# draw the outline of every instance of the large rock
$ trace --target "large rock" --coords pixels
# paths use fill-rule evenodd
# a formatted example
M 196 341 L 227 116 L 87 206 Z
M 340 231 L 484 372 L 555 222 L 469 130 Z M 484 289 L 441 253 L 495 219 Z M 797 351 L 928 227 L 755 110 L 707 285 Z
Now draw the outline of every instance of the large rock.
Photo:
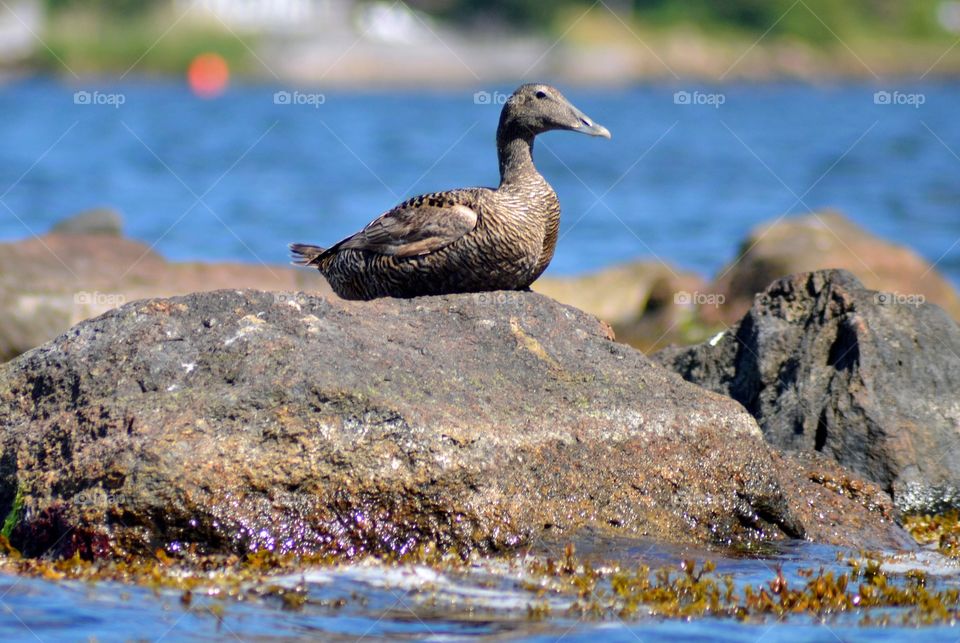
M 779 279 L 758 297 L 744 318 L 716 341 L 687 348 L 670 348 L 653 357 L 690 381 L 738 400 L 756 417 L 768 441 L 781 448 L 821 452 L 874 481 L 893 494 L 897 506 L 904 511 L 937 511 L 960 506 L 960 328 L 940 307 L 904 297 L 868 290 L 850 273 L 843 271 L 823 271 Z
M 56 336 L 78 322 L 135 299 L 185 294 L 196 291 L 243 287 L 273 290 L 311 289 L 327 295 L 332 291 L 318 272 L 287 267 L 231 263 L 211 264 L 195 262 L 179 263 L 167 261 L 140 242 L 90 231 L 102 217 L 98 215 L 63 226 L 74 232 L 53 233 L 16 242 L 0 244 L 0 361 L 5 361 Z
M 955 319 L 960 320 L 960 299 L 950 283 L 925 260 L 910 249 L 876 237 L 835 211 L 826 211 L 802 216 L 784 218 L 756 227 L 742 243 L 737 259 L 722 270 L 709 291 L 724 296 L 724 305 L 718 307 L 704 306 L 701 311 L 705 320 L 719 319 L 732 324 L 751 307 L 755 294 L 763 291 L 775 280 L 789 275 L 828 269 L 844 269 L 856 275 L 868 288 L 903 295 L 922 295 L 925 299 L 942 307 Z
M 629 347 L 614 343 L 598 320 L 537 294 L 508 292 L 369 302 L 343 302 L 302 295 L 248 291 L 222 291 L 131 303 L 80 324 L 53 341 L 0 367 L 0 515 L 9 511 L 12 543 L 30 553 L 99 555 L 117 549 L 138 552 L 195 545 L 202 551 L 244 551 L 252 549 L 402 552 L 427 539 L 460 550 L 488 550 L 517 545 L 548 531 L 567 534 L 586 525 L 679 542 L 735 542 L 793 537 L 882 546 L 904 542 L 876 488 L 856 498 L 826 489 L 822 479 L 786 465 L 768 449 L 753 418 L 734 401 L 687 383 Z M 820 512 L 817 496 L 830 494 L 833 510 Z

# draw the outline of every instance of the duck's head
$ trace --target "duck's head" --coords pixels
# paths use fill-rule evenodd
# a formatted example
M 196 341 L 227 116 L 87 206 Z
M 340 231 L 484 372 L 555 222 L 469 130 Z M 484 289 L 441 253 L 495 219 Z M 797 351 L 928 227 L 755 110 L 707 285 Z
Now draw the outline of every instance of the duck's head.
M 535 135 L 552 130 L 567 130 L 607 138 L 611 137 L 610 132 L 604 127 L 598 124 L 574 106 L 555 88 L 550 85 L 539 83 L 521 85 L 506 102 L 501 114 L 498 133 L 508 134 L 526 134 Z

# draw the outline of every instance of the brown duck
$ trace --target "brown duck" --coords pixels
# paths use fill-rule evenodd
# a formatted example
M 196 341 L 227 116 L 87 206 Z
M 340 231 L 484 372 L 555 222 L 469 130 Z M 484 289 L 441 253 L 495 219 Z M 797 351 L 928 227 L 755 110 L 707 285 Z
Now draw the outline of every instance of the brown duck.
M 556 88 L 543 84 L 525 84 L 517 89 L 503 107 L 497 131 L 497 148 L 501 181 L 497 189 L 477 187 L 426 194 L 409 199 L 385 213 L 358 232 L 328 248 L 296 243 L 290 245 L 296 265 L 316 266 L 339 296 L 348 299 L 371 299 L 384 296 L 403 297 L 508 289 L 525 289 L 539 277 L 552 259 L 559 229 L 560 206 L 555 192 L 534 166 L 532 156 L 534 136 L 547 131 L 561 129 L 610 138 L 610 132 L 574 107 Z

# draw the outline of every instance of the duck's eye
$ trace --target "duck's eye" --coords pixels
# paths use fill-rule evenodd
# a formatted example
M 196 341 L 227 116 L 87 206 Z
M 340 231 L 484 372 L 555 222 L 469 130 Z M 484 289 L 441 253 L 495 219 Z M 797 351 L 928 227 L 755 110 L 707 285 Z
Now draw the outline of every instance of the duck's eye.
M 541 90 L 537 91 L 535 95 L 537 99 L 543 99 L 547 97 L 547 93 Z

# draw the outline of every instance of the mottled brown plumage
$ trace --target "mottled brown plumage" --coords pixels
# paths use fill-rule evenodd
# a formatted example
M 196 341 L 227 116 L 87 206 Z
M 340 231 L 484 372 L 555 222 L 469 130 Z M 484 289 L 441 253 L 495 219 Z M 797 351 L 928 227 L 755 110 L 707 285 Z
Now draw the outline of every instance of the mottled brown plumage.
M 497 146 L 501 179 L 499 188 L 466 188 L 422 195 L 405 201 L 367 225 L 364 229 L 327 249 L 307 244 L 290 244 L 297 264 L 318 267 L 338 295 L 348 299 L 369 299 L 385 296 L 399 297 L 506 289 L 525 289 L 541 275 L 552 258 L 559 228 L 560 206 L 555 192 L 532 164 L 533 137 L 549 130 L 564 129 L 609 138 L 609 132 L 571 105 L 556 88 L 542 84 L 526 84 L 517 89 L 503 107 L 497 132 Z

